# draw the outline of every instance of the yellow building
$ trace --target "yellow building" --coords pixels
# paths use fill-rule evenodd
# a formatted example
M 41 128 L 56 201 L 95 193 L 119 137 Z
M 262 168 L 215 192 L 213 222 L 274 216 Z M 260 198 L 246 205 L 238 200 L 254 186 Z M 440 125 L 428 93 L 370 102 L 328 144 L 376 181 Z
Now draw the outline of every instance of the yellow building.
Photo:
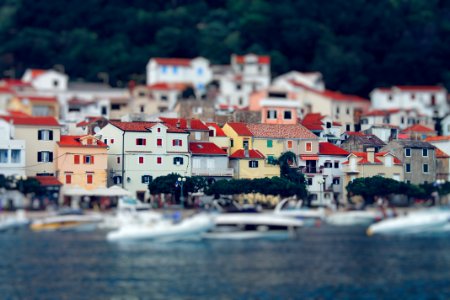
M 87 190 L 91 190 L 99 188 L 106 188 L 107 180 L 107 145 L 94 137 L 90 135 L 82 136 L 67 136 L 62 136 L 56 147 L 56 172 L 58 180 L 64 184 L 65 188 L 70 187 L 78 187 Z
M 19 111 L 25 113 L 32 116 L 45 116 L 59 118 L 59 112 L 60 108 L 59 103 L 56 97 L 32 96 L 20 96 L 12 98 L 8 106 L 8 110 Z
M 344 187 L 348 185 L 348 183 L 357 178 L 360 178 L 376 176 L 380 176 L 393 179 L 399 181 L 404 181 L 404 170 L 402 162 L 390 152 L 383 152 L 375 153 L 375 148 L 368 148 L 366 152 L 353 152 L 348 156 L 348 160 L 342 163 L 342 170 L 344 174 Z M 344 199 L 346 199 L 347 194 L 345 187 L 344 189 Z

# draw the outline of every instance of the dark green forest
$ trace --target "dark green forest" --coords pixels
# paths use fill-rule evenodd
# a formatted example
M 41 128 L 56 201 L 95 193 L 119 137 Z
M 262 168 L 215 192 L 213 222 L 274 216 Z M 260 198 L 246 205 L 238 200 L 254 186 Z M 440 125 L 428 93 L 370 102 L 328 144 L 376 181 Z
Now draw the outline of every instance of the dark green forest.
M 366 96 L 373 87 L 397 84 L 442 84 L 450 88 L 450 1 L 424 0 L 350 0 L 340 1 L 280 0 L 276 1 L 250 0 L 185 1 L 111 0 L 56 1 L 40 0 L 2 0 L 0 6 L 0 71 L 3 77 L 10 76 L 20 77 L 26 67 L 47 68 L 62 64 L 72 80 L 80 78 L 99 82 L 98 73 L 108 72 L 111 85 L 125 85 L 129 80 L 144 81 L 145 66 L 149 58 L 154 56 L 175 57 L 205 56 L 215 63 L 228 63 L 232 53 L 241 54 L 251 52 L 271 55 L 273 76 L 290 70 L 311 71 L 322 71 L 328 88 Z

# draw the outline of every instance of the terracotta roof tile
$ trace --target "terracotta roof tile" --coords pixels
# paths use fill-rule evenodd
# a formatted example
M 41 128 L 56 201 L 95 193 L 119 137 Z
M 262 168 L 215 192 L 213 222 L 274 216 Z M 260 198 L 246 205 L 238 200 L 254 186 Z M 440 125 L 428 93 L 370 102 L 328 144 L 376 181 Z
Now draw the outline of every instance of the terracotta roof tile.
M 332 155 L 345 156 L 349 155 L 349 152 L 331 143 L 327 142 L 320 142 L 319 145 L 319 154 L 322 155 Z
M 245 156 L 245 151 L 242 149 L 235 151 L 230 157 L 230 158 L 237 159 L 249 158 L 258 159 L 264 159 L 265 157 L 260 151 L 256 150 L 248 150 L 248 157 Z
M 437 147 L 435 152 L 436 158 L 449 158 L 450 156 L 443 151 L 438 148 Z
M 190 66 L 191 64 L 191 59 L 181 58 L 153 58 L 154 61 L 160 65 L 180 66 Z
M 205 124 L 209 127 L 213 127 L 214 128 L 216 132 L 216 136 L 221 137 L 226 137 L 226 135 L 222 129 L 218 124 L 214 123 L 207 123 Z
M 420 124 L 415 124 L 401 131 L 401 133 L 416 132 L 434 132 L 436 131 L 432 129 L 427 127 Z
M 439 141 L 446 141 L 450 140 L 450 136 L 435 136 L 431 137 L 427 137 L 425 140 L 426 142 Z
M 308 113 L 303 119 L 301 122 L 301 124 L 305 127 L 310 130 L 323 130 L 323 124 L 322 119 L 325 117 L 318 113 Z
M 111 121 L 110 123 L 116 127 L 124 131 L 129 131 L 144 132 L 149 131 L 149 129 L 159 123 L 155 122 L 129 122 Z M 168 127 L 168 132 L 186 133 L 186 131 L 182 129 L 177 128 L 169 124 L 165 124 L 163 123 L 164 126 Z
M 102 148 L 107 148 L 108 146 L 104 143 L 101 141 L 97 139 L 97 144 L 95 145 L 83 145 L 81 141 L 82 137 L 86 137 L 89 135 L 83 136 L 82 136 L 61 135 L 60 140 L 57 144 L 62 147 L 75 147 Z M 95 139 L 95 136 L 91 138 Z
M 190 142 L 189 145 L 189 149 L 192 154 L 197 155 L 222 155 L 226 156 L 227 154 L 226 152 L 215 144 L 211 142 Z
M 204 122 L 198 119 L 194 119 L 174 118 L 170 118 L 160 117 L 159 119 L 166 124 L 168 124 L 173 127 L 177 127 L 178 123 L 181 129 L 190 130 L 194 130 L 209 131 L 209 129 Z M 187 125 L 190 120 L 190 126 Z
M 27 116 L 29 117 L 21 116 L 0 116 L 0 118 L 1 118 L 9 122 L 11 121 L 16 125 L 25 125 L 46 126 L 57 126 L 59 127 L 60 125 L 57 120 L 53 117 L 47 117 Z
M 229 122 L 231 123 L 226 123 L 240 136 L 252 136 L 252 132 L 247 128 L 247 124 L 243 123 L 235 122 Z

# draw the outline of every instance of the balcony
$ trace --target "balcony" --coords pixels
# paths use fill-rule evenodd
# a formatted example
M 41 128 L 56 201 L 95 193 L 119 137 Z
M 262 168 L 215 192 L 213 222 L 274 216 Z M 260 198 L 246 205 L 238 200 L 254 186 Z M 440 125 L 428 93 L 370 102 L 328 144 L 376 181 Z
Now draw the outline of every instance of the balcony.
M 201 169 L 193 168 L 192 171 L 192 175 L 195 176 L 200 176 L 219 177 L 232 177 L 234 174 L 234 169 L 230 168 L 220 169 Z
M 342 170 L 345 173 L 352 174 L 356 174 L 360 173 L 360 172 L 357 167 L 358 166 L 343 165 Z
M 304 167 L 300 167 L 300 171 L 305 174 L 321 174 L 322 172 L 322 168 L 307 166 L 302 166 Z

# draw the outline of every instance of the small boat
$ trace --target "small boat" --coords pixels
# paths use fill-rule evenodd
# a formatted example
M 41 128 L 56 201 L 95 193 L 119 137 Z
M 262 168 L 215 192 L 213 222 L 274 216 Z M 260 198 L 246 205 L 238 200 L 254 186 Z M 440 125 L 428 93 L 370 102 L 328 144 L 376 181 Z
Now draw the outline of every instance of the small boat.
M 315 209 L 302 207 L 302 201 L 295 201 L 288 199 L 284 199 L 278 203 L 274 210 L 274 214 L 281 216 L 289 217 L 299 219 L 303 221 L 305 226 L 311 225 L 315 225 L 325 219 L 325 210 L 322 208 Z
M 124 197 L 119 199 L 117 209 L 114 215 L 105 216 L 103 222 L 99 224 L 99 228 L 104 229 L 117 229 L 123 226 L 135 224 L 136 225 L 151 224 L 156 219 L 160 217 L 159 213 L 155 212 L 151 209 L 151 205 L 147 203 L 143 203 L 137 199 L 128 197 Z
M 293 218 L 288 218 L 270 213 L 226 213 L 217 215 L 214 220 L 215 224 L 215 227 L 204 235 L 205 238 L 216 239 L 245 239 L 281 237 L 282 238 L 295 236 L 299 228 L 303 227 L 303 221 Z
M 26 227 L 30 222 L 30 220 L 26 217 L 25 213 L 26 212 L 22 209 L 15 211 L 17 212 L 13 215 L 5 216 L 0 216 L 0 232 L 3 231 L 13 230 Z
M 367 230 L 367 234 L 370 236 L 376 234 L 411 234 L 434 233 L 438 233 L 448 231 L 450 230 L 450 210 L 437 208 L 435 209 L 430 209 L 413 212 L 411 212 L 406 215 L 398 216 L 394 218 L 381 221 L 370 226 Z
M 213 218 L 208 214 L 198 214 L 177 222 L 176 220 L 166 218 L 161 214 L 154 213 L 152 221 L 148 220 L 145 224 L 130 224 L 122 226 L 117 230 L 107 234 L 107 239 L 110 241 L 126 241 L 151 240 L 172 241 L 176 241 L 201 238 L 202 234 L 214 227 Z
M 334 212 L 327 216 L 325 220 L 327 224 L 335 226 L 367 226 L 371 224 L 381 220 L 384 216 L 381 212 L 372 210 L 368 211 L 364 210 L 353 210 L 349 211 Z
M 31 223 L 30 228 L 35 231 L 63 231 L 67 230 L 80 231 L 92 230 L 96 229 L 98 224 L 103 220 L 101 214 L 85 214 L 80 210 L 67 210 L 59 212 L 55 215 L 36 220 Z

